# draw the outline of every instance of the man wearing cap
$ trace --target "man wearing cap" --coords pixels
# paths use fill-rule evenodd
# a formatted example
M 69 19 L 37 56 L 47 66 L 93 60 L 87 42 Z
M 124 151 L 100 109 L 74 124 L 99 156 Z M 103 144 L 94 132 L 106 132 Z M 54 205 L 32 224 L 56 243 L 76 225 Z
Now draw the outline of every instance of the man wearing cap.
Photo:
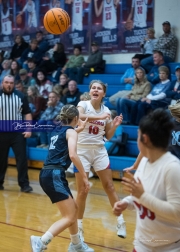
M 171 25 L 169 21 L 166 21 L 162 23 L 164 34 L 161 36 L 159 38 L 157 42 L 154 47 L 154 50 L 161 51 L 163 54 L 164 59 L 165 63 L 170 63 L 175 61 L 176 54 L 177 48 L 177 39 L 173 33 L 172 35 L 171 29 Z M 147 58 L 146 58 L 141 61 L 141 65 L 149 72 L 153 66 L 153 57 L 151 56 Z
M 103 73 L 104 71 L 105 64 L 104 64 L 102 51 L 99 50 L 99 46 L 97 42 L 95 42 L 95 41 L 91 43 L 91 52 L 89 56 L 88 57 L 87 61 L 83 63 L 81 68 L 79 69 L 78 76 L 77 80 L 78 84 L 82 84 L 83 83 L 83 79 L 84 75 L 87 76 L 91 73 Z
M 172 81 L 170 88 L 170 90 L 166 92 L 166 97 L 171 99 L 171 104 L 175 104 L 176 102 L 176 100 L 180 99 L 180 65 L 176 66 L 175 70 L 176 80 Z
M 34 78 L 28 76 L 28 73 L 26 69 L 20 69 L 19 73 L 20 79 L 23 85 L 25 95 L 26 93 L 27 95 L 27 90 L 29 86 L 37 84 L 36 83 L 36 82 Z

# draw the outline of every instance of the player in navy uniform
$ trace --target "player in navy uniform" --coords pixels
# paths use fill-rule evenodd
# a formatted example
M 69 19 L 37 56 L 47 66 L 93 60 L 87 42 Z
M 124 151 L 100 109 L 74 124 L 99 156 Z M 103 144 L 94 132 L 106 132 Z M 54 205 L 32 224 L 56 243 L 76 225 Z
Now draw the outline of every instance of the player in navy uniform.
M 77 141 L 77 133 L 83 130 L 85 126 L 87 120 L 83 121 L 79 120 L 79 113 L 76 107 L 72 105 L 65 105 L 61 110 L 60 114 L 57 118 L 61 121 L 62 125 L 58 126 L 51 134 L 51 141 L 47 158 L 44 164 L 44 166 L 40 173 L 40 183 L 42 188 L 49 197 L 54 204 L 55 202 L 62 216 L 62 218 L 53 224 L 48 230 L 42 237 L 35 236 L 31 236 L 31 246 L 33 252 L 38 252 L 43 251 L 53 238 L 63 231 L 67 228 L 69 228 L 71 238 L 71 242 L 68 249 L 68 252 L 93 252 L 94 250 L 88 247 L 88 245 L 81 241 L 78 233 L 77 220 L 77 206 L 69 188 L 68 183 L 66 179 L 65 172 L 71 163 L 72 161 L 78 169 L 82 177 L 84 184 L 84 190 L 87 192 L 89 189 L 89 183 L 81 162 L 78 156 L 76 151 Z M 78 124 L 79 121 L 79 127 L 75 130 L 74 129 Z

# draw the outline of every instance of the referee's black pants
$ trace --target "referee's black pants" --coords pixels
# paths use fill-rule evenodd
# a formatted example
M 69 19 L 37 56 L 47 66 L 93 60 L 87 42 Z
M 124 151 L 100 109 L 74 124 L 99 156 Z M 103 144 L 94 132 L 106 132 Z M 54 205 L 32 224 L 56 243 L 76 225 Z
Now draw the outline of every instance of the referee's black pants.
M 26 148 L 26 139 L 25 139 L 23 134 L 22 133 L 10 132 L 0 132 L 0 185 L 3 185 L 6 171 L 8 166 L 8 153 L 11 146 L 13 150 L 15 155 L 17 168 L 18 174 L 18 183 L 21 188 L 28 186 L 29 186 L 28 171 L 27 161 Z

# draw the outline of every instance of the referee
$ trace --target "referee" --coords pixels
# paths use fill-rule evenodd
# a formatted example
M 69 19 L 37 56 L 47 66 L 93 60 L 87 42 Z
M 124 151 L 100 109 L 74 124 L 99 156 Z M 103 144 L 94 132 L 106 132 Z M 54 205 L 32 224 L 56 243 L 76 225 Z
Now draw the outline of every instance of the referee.
M 10 147 L 13 149 L 16 159 L 18 175 L 18 183 L 20 187 L 22 192 L 26 192 L 27 193 L 33 190 L 31 186 L 29 186 L 28 171 L 26 152 L 26 138 L 31 137 L 31 132 L 18 132 L 13 130 L 9 128 L 11 121 L 21 121 L 22 119 L 29 120 L 33 120 L 31 115 L 29 106 L 28 101 L 24 94 L 14 89 L 14 78 L 11 74 L 4 77 L 2 84 L 2 88 L 0 91 L 0 126 L 1 124 L 0 131 L 0 190 L 4 190 L 4 186 L 3 186 L 5 175 L 7 168 L 8 155 Z M 3 128 L 2 125 L 6 125 L 6 129 Z

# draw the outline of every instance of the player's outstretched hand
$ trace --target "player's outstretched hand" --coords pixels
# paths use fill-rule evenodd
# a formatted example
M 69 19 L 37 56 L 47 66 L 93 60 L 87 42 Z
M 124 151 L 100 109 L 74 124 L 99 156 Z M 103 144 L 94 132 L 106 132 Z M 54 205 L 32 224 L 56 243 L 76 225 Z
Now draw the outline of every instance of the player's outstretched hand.
M 132 174 L 129 172 L 128 171 L 129 178 L 124 177 L 122 178 L 122 182 L 121 182 L 125 187 L 125 191 L 129 192 L 129 193 L 137 198 L 140 198 L 143 193 L 144 193 L 144 189 L 140 179 L 138 177 L 137 180 L 134 178 L 133 174 Z
M 84 121 L 80 119 L 78 121 L 78 127 L 84 129 L 88 120 L 88 119 L 87 117 Z
M 121 113 L 120 115 L 115 117 L 113 121 L 113 125 L 117 127 L 118 126 L 122 123 L 123 119 L 123 117 Z
M 113 213 L 117 216 L 118 216 L 127 208 L 128 204 L 127 202 L 123 201 L 119 201 L 115 203 L 113 209 Z

